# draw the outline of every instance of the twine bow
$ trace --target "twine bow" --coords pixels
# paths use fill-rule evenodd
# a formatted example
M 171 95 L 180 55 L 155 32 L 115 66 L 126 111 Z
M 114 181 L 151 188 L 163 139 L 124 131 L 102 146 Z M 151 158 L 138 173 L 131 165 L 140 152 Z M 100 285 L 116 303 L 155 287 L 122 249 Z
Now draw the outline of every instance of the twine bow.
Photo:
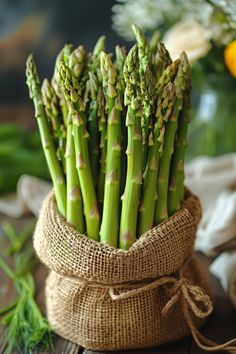
M 203 319 L 210 315 L 213 310 L 213 306 L 212 302 L 210 298 L 204 291 L 201 287 L 190 284 L 186 278 L 180 278 L 178 281 L 176 278 L 173 292 L 174 294 L 168 301 L 162 310 L 162 314 L 165 315 L 169 312 L 175 303 L 182 297 L 187 303 L 196 317 Z
M 165 315 L 170 311 L 175 303 L 179 300 L 181 300 L 183 313 L 186 321 L 188 324 L 191 331 L 193 337 L 198 346 L 202 349 L 209 352 L 213 352 L 220 351 L 224 350 L 230 353 L 236 353 L 236 338 L 233 339 L 222 344 L 219 344 L 207 338 L 200 333 L 196 327 L 192 319 L 189 309 L 191 309 L 193 314 L 198 318 L 203 319 L 209 316 L 213 310 L 213 306 L 212 302 L 210 298 L 204 291 L 201 287 L 190 284 L 186 278 L 182 277 L 178 280 L 176 280 L 173 291 L 173 295 L 168 301 L 162 310 L 162 314 Z
M 178 275 L 178 277 L 170 276 L 165 276 L 150 282 L 118 284 L 110 286 L 109 284 L 100 284 L 92 282 L 88 282 L 82 279 L 73 280 L 82 285 L 81 289 L 84 289 L 87 285 L 88 287 L 103 288 L 107 290 L 104 293 L 103 297 L 108 294 L 113 301 L 130 298 L 148 290 L 156 289 L 161 286 L 172 286 L 171 290 L 173 294 L 167 302 L 162 310 L 162 315 L 166 316 L 176 303 L 180 301 L 184 317 L 191 331 L 193 337 L 198 346 L 202 349 L 209 352 L 224 351 L 236 354 L 236 338 L 222 344 L 218 344 L 202 335 L 196 327 L 192 319 L 192 313 L 199 319 L 204 319 L 210 315 L 213 310 L 213 305 L 210 298 L 201 287 L 191 284 L 184 276 L 184 268 L 191 258 L 189 258 L 185 263 Z M 122 292 L 117 294 L 115 293 L 115 289 L 122 290 Z M 123 291 L 127 286 L 128 291 Z
M 179 279 L 174 277 L 166 276 L 144 285 L 140 285 L 140 287 L 118 294 L 114 294 L 114 289 L 118 287 L 109 288 L 108 293 L 112 300 L 119 300 L 132 297 L 144 291 L 154 289 L 166 285 L 173 285 L 173 294 L 167 302 L 162 310 L 162 315 L 167 315 L 177 301 L 181 301 L 182 309 L 184 317 L 191 331 L 192 336 L 199 347 L 204 350 L 210 352 L 222 351 L 222 350 L 236 354 L 236 338 L 222 344 L 219 344 L 205 337 L 199 332 L 194 323 L 191 316 L 190 309 L 197 318 L 204 319 L 212 313 L 213 309 L 213 305 L 210 298 L 201 287 L 191 284 L 183 275 L 183 270 L 179 275 Z
M 136 283 L 136 288 L 127 291 L 120 294 L 115 294 L 114 289 L 118 288 L 116 287 L 109 288 L 108 293 L 112 300 L 119 300 L 132 297 L 144 291 L 155 289 L 161 286 L 168 285 L 173 285 L 173 295 L 168 301 L 162 310 L 162 314 L 166 315 L 177 301 L 182 297 L 187 303 L 196 317 L 203 319 L 207 317 L 213 310 L 213 306 L 212 302 L 210 298 L 201 287 L 190 284 L 188 280 L 181 274 L 179 278 L 172 277 L 170 276 L 162 277 L 150 283 L 146 284 L 141 284 L 138 288 Z

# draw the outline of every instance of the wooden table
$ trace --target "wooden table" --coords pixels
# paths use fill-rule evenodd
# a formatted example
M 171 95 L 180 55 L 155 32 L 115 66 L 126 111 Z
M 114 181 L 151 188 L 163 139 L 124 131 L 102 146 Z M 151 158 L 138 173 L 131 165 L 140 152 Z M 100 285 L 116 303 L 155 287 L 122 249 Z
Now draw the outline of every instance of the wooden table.
M 227 297 L 216 278 L 212 276 L 210 276 L 212 286 L 215 299 L 215 309 L 212 315 L 201 331 L 205 336 L 219 342 L 225 341 L 236 336 L 236 313 Z M 188 337 L 178 342 L 157 348 L 118 352 L 121 354 L 133 354 L 137 353 L 142 354 L 173 354 L 177 353 L 182 354 L 188 354 L 186 353 L 196 354 L 205 353 L 200 349 L 198 348 L 191 337 Z M 54 349 L 50 352 L 53 354 L 102 354 L 97 352 L 93 352 L 84 349 L 55 335 L 54 340 Z M 14 298 L 14 290 L 10 281 L 0 269 L 0 308 L 8 303 L 10 300 Z M 36 282 L 37 294 L 37 300 L 43 309 L 44 297 L 44 282 L 47 275 L 46 267 L 39 265 L 34 272 Z M 4 329 L 0 324 L 0 354 L 4 353 L 6 346 L 6 342 Z M 204 266 L 207 273 L 211 259 L 208 258 L 199 253 L 197 256 Z M 5 240 L 0 229 L 0 254 L 1 254 Z M 17 221 L 18 225 L 26 221 Z M 49 354 L 48 352 L 44 352 L 44 354 Z M 2 218 L 0 217 L 0 223 Z

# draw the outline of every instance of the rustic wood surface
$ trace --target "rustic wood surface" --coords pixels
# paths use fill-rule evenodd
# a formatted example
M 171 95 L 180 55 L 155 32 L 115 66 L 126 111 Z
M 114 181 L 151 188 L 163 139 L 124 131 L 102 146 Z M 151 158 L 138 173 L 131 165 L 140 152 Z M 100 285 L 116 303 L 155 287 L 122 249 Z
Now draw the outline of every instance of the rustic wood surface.
M 222 342 L 234 337 L 236 334 L 236 313 L 218 281 L 216 278 L 210 275 L 211 282 L 213 290 L 215 306 L 214 312 L 201 331 L 205 336 L 212 339 L 217 342 Z M 198 348 L 191 337 L 189 337 L 177 342 L 161 347 L 141 350 L 123 351 L 119 354 L 136 354 L 134 353 L 145 354 L 196 354 L 205 353 L 200 349 Z M 92 352 L 63 339 L 56 335 L 54 337 L 54 347 L 50 354 L 103 354 L 98 352 Z M 0 308 L 8 303 L 15 295 L 11 282 L 0 269 Z M 36 282 L 37 294 L 37 301 L 40 305 L 43 310 L 44 308 L 44 283 L 47 275 L 47 271 L 45 267 L 40 265 L 35 268 L 34 274 Z M 0 354 L 5 353 L 6 341 L 4 328 L 0 325 Z M 211 260 L 198 252 L 197 256 L 204 266 L 207 273 Z M 0 255 L 7 241 L 6 240 L 0 228 Z M 20 226 L 25 223 L 25 220 L 18 220 L 16 225 Z M 0 215 L 0 222 L 4 219 Z M 50 352 L 42 352 L 46 354 Z

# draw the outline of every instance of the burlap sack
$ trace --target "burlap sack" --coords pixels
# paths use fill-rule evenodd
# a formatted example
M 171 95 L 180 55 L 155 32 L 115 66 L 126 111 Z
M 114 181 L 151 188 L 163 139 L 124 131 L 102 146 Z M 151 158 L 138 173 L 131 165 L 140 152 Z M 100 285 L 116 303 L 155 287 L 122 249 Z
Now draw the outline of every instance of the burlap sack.
M 46 302 L 48 319 L 54 331 L 63 337 L 92 350 L 115 350 L 150 347 L 177 340 L 191 333 L 198 339 L 200 335 L 196 328 L 202 325 L 212 310 L 212 304 L 208 295 L 210 291 L 208 280 L 198 261 L 193 257 L 193 247 L 195 238 L 196 228 L 200 218 L 201 211 L 198 199 L 190 194 L 186 198 L 180 211 L 163 223 L 141 236 L 128 251 L 115 249 L 89 239 L 85 236 L 81 235 L 68 225 L 58 213 L 52 193 L 45 199 L 34 234 L 34 245 L 39 258 L 51 271 L 46 284 Z

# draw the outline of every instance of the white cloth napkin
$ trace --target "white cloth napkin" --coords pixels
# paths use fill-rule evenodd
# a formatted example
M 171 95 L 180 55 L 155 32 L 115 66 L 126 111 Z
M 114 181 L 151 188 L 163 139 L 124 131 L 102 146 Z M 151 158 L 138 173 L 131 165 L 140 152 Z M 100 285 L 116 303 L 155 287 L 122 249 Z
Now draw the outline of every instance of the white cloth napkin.
M 204 157 L 199 157 L 186 166 L 186 184 L 188 188 L 200 198 L 202 206 L 203 212 L 202 218 L 197 233 L 197 238 L 195 248 L 201 251 L 207 255 L 218 255 L 210 267 L 210 272 L 218 278 L 233 304 L 236 308 L 236 154 L 228 154 L 216 158 Z
M 17 186 L 17 191 L 16 196 L 14 195 L 6 197 L 0 199 L 0 213 L 12 217 L 20 217 L 26 213 L 30 212 L 37 216 L 41 207 L 43 200 L 52 187 L 50 183 L 40 179 L 33 176 L 26 175 L 22 175 L 18 181 Z
M 217 255 L 219 246 L 220 246 L 230 241 L 236 237 L 236 190 L 234 189 L 236 186 L 236 154 L 228 154 L 216 158 L 204 157 L 199 157 L 186 166 L 186 186 L 195 194 L 200 198 L 203 211 L 202 219 L 197 232 L 196 249 L 199 250 L 208 255 Z
M 218 256 L 215 261 L 211 264 L 210 269 L 211 273 L 215 275 L 220 281 L 222 286 L 228 295 L 234 306 L 236 309 L 236 251 L 228 251 L 230 252 L 225 252 Z

